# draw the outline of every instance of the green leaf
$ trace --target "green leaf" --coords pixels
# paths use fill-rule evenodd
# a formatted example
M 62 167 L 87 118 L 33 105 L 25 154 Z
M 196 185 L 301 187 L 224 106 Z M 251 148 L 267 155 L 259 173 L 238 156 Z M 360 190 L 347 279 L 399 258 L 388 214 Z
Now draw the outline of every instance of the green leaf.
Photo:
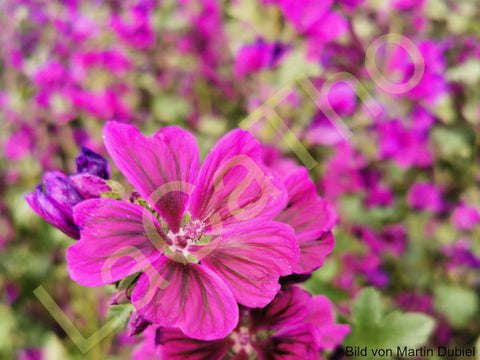
M 436 310 L 444 315 L 453 327 L 464 327 L 475 315 L 479 309 L 479 298 L 473 290 L 460 287 L 456 285 L 438 285 L 434 291 L 434 305 Z
M 421 313 L 403 313 L 398 310 L 384 315 L 383 304 L 379 292 L 372 288 L 367 288 L 361 292 L 353 304 L 352 313 L 353 320 L 352 331 L 345 341 L 345 345 L 363 348 L 367 348 L 367 356 L 363 355 L 356 358 L 367 359 L 371 359 L 390 358 L 388 357 L 374 356 L 372 351 L 379 349 L 392 349 L 392 353 L 396 355 L 397 347 L 402 347 L 415 348 L 425 343 L 428 339 L 434 328 L 434 320 L 430 317 Z
M 448 70 L 446 74 L 448 79 L 452 81 L 464 83 L 468 85 L 476 85 L 480 80 L 480 61 L 472 59 L 462 64 L 456 66 Z
M 385 347 L 395 348 L 398 346 L 402 347 L 406 346 L 410 348 L 415 348 L 425 343 L 428 339 L 434 328 L 434 322 L 432 318 L 422 313 L 402 313 L 398 311 L 391 313 L 385 317 L 384 322 L 388 327 L 387 331 L 392 342 Z
M 7 305 L 0 304 L 0 319 L 1 317 L 0 326 L 0 350 L 6 349 L 10 348 L 13 342 L 13 338 L 12 333 L 15 326 L 15 320 L 13 316 L 11 311 Z
M 471 157 L 472 153 L 472 147 L 471 140 L 467 138 L 467 135 L 462 132 L 455 129 L 449 129 L 441 127 L 438 127 L 432 130 L 432 138 L 434 142 L 438 148 L 441 156 L 452 161 L 456 161 L 460 158 L 467 159 Z

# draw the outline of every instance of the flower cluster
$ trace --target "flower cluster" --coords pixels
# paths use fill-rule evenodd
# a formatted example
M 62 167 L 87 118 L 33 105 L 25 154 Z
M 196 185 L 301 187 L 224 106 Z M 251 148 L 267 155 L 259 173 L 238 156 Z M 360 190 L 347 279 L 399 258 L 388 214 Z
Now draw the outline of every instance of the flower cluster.
M 294 274 L 308 274 L 322 265 L 323 259 L 333 248 L 332 228 L 336 221 L 335 214 L 327 202 L 319 197 L 306 169 L 295 166 L 291 169 L 277 169 L 274 161 L 268 167 L 264 162 L 261 145 L 245 130 L 232 130 L 213 147 L 199 169 L 199 155 L 195 138 L 188 132 L 177 127 L 167 127 L 146 138 L 132 125 L 110 122 L 105 127 L 103 135 L 106 148 L 116 165 L 134 187 L 135 193 L 119 199 L 108 198 L 110 188 L 102 177 L 108 177 L 106 160 L 86 148 L 77 159 L 78 174 L 68 177 L 60 173 L 46 173 L 43 184 L 26 197 L 33 208 L 46 220 L 78 241 L 67 250 L 68 270 L 72 279 L 85 286 L 99 286 L 113 283 L 134 275 L 136 279 L 120 292 L 131 302 L 135 310 L 131 333 L 138 334 L 150 323 L 167 338 L 182 336 L 216 353 L 218 346 L 223 351 L 208 357 L 221 359 L 228 348 L 236 356 L 263 358 L 269 352 L 281 354 L 284 346 L 293 348 L 287 351 L 307 359 L 316 359 L 320 349 L 321 328 L 333 325 L 331 306 L 326 298 L 311 299 L 306 291 L 292 286 L 282 289 L 278 279 Z M 241 336 L 247 310 L 252 322 L 257 322 L 261 312 L 292 312 L 288 323 L 250 325 L 251 336 L 265 329 L 264 339 L 253 347 L 234 344 L 229 336 Z M 179 350 L 176 345 L 163 344 L 167 358 L 175 358 Z M 335 341 L 328 346 L 335 346 L 348 331 L 345 324 L 339 336 L 328 333 Z M 284 328 L 284 332 L 269 334 L 268 329 Z M 279 301 L 284 308 L 274 309 Z M 116 294 L 115 303 L 122 297 Z M 326 301 L 328 309 L 321 308 Z

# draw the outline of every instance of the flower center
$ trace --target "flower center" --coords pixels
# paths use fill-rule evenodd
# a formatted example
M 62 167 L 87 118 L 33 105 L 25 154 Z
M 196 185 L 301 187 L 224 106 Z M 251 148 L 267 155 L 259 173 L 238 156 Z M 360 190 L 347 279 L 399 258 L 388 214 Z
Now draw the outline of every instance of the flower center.
M 167 235 L 171 241 L 171 245 L 168 247 L 172 255 L 176 256 L 180 255 L 182 257 L 178 260 L 186 260 L 190 262 L 190 260 L 195 260 L 191 256 L 188 248 L 192 245 L 201 245 L 203 239 L 206 226 L 204 222 L 198 219 L 189 219 L 180 229 L 177 233 L 169 231 Z
M 251 344 L 251 336 L 249 332 L 248 328 L 247 328 L 243 326 L 238 329 L 238 331 L 233 332 L 230 336 L 234 341 L 235 343 L 232 348 L 233 352 L 237 354 L 242 351 L 242 350 L 246 352 L 247 355 L 250 355 L 255 352 Z

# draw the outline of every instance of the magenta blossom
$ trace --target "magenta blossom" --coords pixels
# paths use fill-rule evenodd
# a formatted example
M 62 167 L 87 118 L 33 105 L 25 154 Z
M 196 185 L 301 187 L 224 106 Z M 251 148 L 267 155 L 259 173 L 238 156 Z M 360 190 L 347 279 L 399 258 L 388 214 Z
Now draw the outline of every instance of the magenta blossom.
M 261 309 L 241 309 L 241 320 L 235 330 L 226 338 L 213 341 L 203 341 L 188 338 L 177 329 L 150 327 L 146 333 L 146 340 L 136 354 L 138 359 L 142 359 L 141 355 L 155 355 L 164 360 L 178 360 L 186 358 L 196 360 L 206 359 L 213 360 L 245 360 L 249 359 L 270 360 L 298 359 L 311 360 L 316 360 L 321 349 L 329 350 L 335 348 L 350 331 L 350 326 L 334 324 L 333 307 L 329 300 L 323 296 L 312 297 L 309 293 L 295 286 L 290 286 L 280 292 L 269 305 Z
M 409 190 L 407 196 L 407 202 L 410 207 L 417 210 L 424 211 L 430 211 L 434 213 L 439 213 L 445 210 L 446 204 L 443 198 L 442 190 L 434 184 L 430 184 L 426 182 L 416 182 Z
M 269 69 L 277 66 L 287 51 L 287 47 L 279 43 L 267 43 L 260 39 L 257 42 L 241 47 L 236 57 L 234 73 L 237 78 L 241 78 L 250 73 L 256 72 L 265 69 Z
M 262 307 L 269 303 L 280 289 L 278 277 L 292 274 L 300 253 L 291 226 L 270 220 L 286 205 L 287 193 L 281 182 L 263 170 L 261 146 L 247 131 L 236 130 L 225 135 L 210 152 L 199 171 L 199 156 L 195 138 L 189 133 L 177 127 L 167 127 L 147 139 L 132 125 L 109 122 L 104 129 L 104 140 L 107 150 L 118 167 L 145 201 L 143 205 L 108 199 L 94 199 L 82 203 L 74 209 L 74 220 L 80 228 L 81 239 L 67 250 L 68 269 L 72 279 L 86 286 L 99 286 L 117 281 L 129 275 L 142 271 L 131 295 L 131 300 L 138 313 L 147 320 L 162 326 L 178 327 L 189 337 L 206 340 L 222 338 L 231 332 L 237 324 L 239 316 L 237 302 L 247 307 Z
M 468 205 L 461 204 L 453 210 L 452 219 L 453 225 L 460 230 L 469 230 L 475 227 L 480 221 L 480 214 L 476 208 L 467 206 Z
M 380 150 L 378 155 L 380 159 L 391 159 L 395 161 L 400 168 L 404 169 L 412 166 L 427 167 L 431 165 L 432 161 L 432 156 L 428 147 L 428 133 L 405 127 L 403 123 L 398 118 L 390 121 L 384 122 L 378 125 L 378 131 L 380 139 Z

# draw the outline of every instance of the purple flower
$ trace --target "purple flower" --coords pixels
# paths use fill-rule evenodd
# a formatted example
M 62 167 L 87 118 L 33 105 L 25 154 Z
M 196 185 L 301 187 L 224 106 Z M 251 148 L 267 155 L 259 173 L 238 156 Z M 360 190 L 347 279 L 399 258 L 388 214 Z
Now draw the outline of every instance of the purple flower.
M 417 210 L 424 211 L 430 211 L 434 213 L 439 213 L 443 211 L 446 206 L 445 202 L 443 198 L 442 192 L 435 184 L 431 184 L 426 182 L 418 182 L 413 184 L 408 192 L 407 197 L 407 202 L 410 207 Z
M 402 168 L 406 168 L 412 166 L 426 167 L 431 165 L 432 161 L 432 157 L 428 148 L 428 133 L 421 131 L 406 128 L 400 120 L 395 119 L 390 121 L 384 122 L 378 125 L 378 133 L 380 137 L 380 151 L 379 155 L 380 159 L 392 159 Z
M 396 302 L 400 307 L 406 311 L 416 312 L 433 313 L 433 298 L 429 295 L 413 292 L 409 292 L 407 293 L 402 293 L 398 294 Z
M 467 205 L 462 204 L 457 206 L 453 212 L 452 216 L 452 220 L 453 224 L 457 229 L 462 230 L 469 230 L 476 226 L 480 221 L 480 214 L 476 208 L 467 206 Z
M 366 166 L 366 160 L 364 156 L 357 151 L 348 142 L 343 142 L 338 144 L 337 143 L 335 156 L 331 158 L 327 161 L 325 174 L 322 180 L 322 187 L 325 195 L 328 200 L 334 200 L 339 196 L 346 193 L 354 193 L 363 190 L 363 180 L 360 171 L 362 168 Z
M 225 135 L 210 152 L 199 171 L 199 156 L 195 138 L 189 133 L 177 127 L 167 127 L 147 139 L 132 125 L 109 122 L 104 129 L 104 140 L 107 150 L 117 166 L 152 210 L 137 204 L 109 199 L 94 199 L 83 202 L 74 208 L 75 223 L 80 227 L 81 239 L 67 250 L 68 269 L 72 279 L 86 286 L 101 286 L 119 280 L 131 274 L 143 271 L 132 292 L 131 299 L 138 313 L 148 321 L 164 326 L 179 327 L 187 336 L 207 340 L 222 338 L 233 330 L 237 323 L 239 314 L 236 302 L 251 307 L 266 306 L 280 289 L 278 277 L 291 274 L 298 261 L 299 251 L 294 232 L 289 225 L 270 220 L 280 212 L 287 200 L 287 193 L 282 183 L 264 171 L 260 144 L 246 131 L 236 130 Z
M 385 64 L 387 72 L 390 73 L 392 78 L 396 77 L 402 80 L 396 84 L 406 84 L 411 80 L 414 73 L 420 69 L 424 70 L 421 77 L 416 85 L 412 87 L 407 85 L 402 93 L 412 100 L 423 100 L 435 104 L 441 97 L 447 93 L 448 87 L 445 77 L 446 62 L 444 54 L 445 49 L 443 44 L 432 41 L 423 41 L 416 44 L 418 50 L 421 54 L 421 58 L 412 58 L 410 54 L 401 45 L 397 46 Z M 386 58 L 386 52 L 384 48 L 383 50 L 378 51 L 383 53 Z
M 236 57 L 234 73 L 237 78 L 241 78 L 250 73 L 256 72 L 263 69 L 268 69 L 277 66 L 287 50 L 286 46 L 279 43 L 266 43 L 262 40 L 258 40 L 255 44 L 246 45 L 241 47 Z
M 19 160 L 23 158 L 31 151 L 33 142 L 34 136 L 33 130 L 29 127 L 24 126 L 17 131 L 10 135 L 6 144 L 5 145 L 5 153 L 8 158 L 12 160 Z
M 25 199 L 34 211 L 44 219 L 69 236 L 75 239 L 79 239 L 80 235 L 78 228 L 74 222 L 73 217 L 73 207 L 88 198 L 99 197 L 101 192 L 110 191 L 110 187 L 106 184 L 104 179 L 108 178 L 108 164 L 102 157 L 86 148 L 82 148 L 82 152 L 77 159 L 77 174 L 70 177 L 58 171 L 45 172 L 42 184 L 38 185 L 34 192 L 25 195 Z
M 462 238 L 453 245 L 449 246 L 444 246 L 441 251 L 449 258 L 449 262 L 447 265 L 447 269 L 452 269 L 460 267 L 468 267 L 474 269 L 480 269 L 480 258 L 475 255 L 471 250 L 469 244 L 469 238 Z
M 322 1 L 312 0 L 297 1 L 295 0 L 276 0 L 287 20 L 291 22 L 296 32 L 300 34 L 305 35 L 309 49 L 310 56 L 318 57 L 321 50 L 326 43 L 334 40 L 343 34 L 348 30 L 348 23 L 342 16 L 335 12 L 330 10 L 333 0 Z
M 345 140 L 343 136 L 336 126 L 337 119 L 332 116 L 326 116 L 333 110 L 335 114 L 342 119 L 346 116 L 352 115 L 356 109 L 356 99 L 355 88 L 348 83 L 344 82 L 339 82 L 331 87 L 326 95 L 319 98 L 319 105 L 320 111 L 316 114 L 308 131 L 306 137 L 309 142 L 315 145 L 333 145 Z
M 110 24 L 111 28 L 115 31 L 120 39 L 134 48 L 139 49 L 147 49 L 152 47 L 155 42 L 155 34 L 153 31 L 150 21 L 148 11 L 140 7 L 132 7 L 129 12 L 129 21 L 125 21 L 116 14 L 112 16 Z
M 254 358 L 265 360 L 297 359 L 316 360 L 321 349 L 330 350 L 337 346 L 351 329 L 348 325 L 335 324 L 332 305 L 326 297 L 322 296 L 313 297 L 307 292 L 295 286 L 290 286 L 280 292 L 270 304 L 263 308 L 257 309 L 241 309 L 241 320 L 235 330 L 226 338 L 213 341 L 204 341 L 187 338 L 179 329 L 167 328 L 151 328 L 147 330 L 147 338 L 137 354 L 146 353 L 152 354 L 152 350 L 158 356 L 165 360 L 180 360 L 186 358 L 196 360 L 206 359 L 213 360 L 240 360 Z M 148 331 L 156 335 L 148 335 Z

